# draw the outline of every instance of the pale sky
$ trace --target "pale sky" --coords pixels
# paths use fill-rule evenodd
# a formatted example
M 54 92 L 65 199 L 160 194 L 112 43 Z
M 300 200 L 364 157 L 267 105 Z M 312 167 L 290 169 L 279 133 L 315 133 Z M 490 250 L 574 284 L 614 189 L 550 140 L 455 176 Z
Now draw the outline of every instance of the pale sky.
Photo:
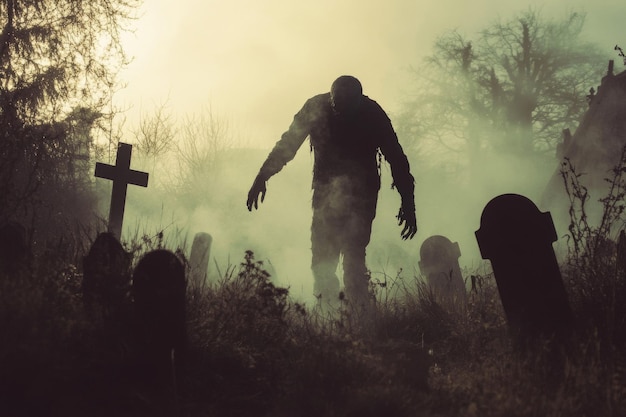
M 408 67 L 418 65 L 422 57 L 429 53 L 434 39 L 446 31 L 455 28 L 470 36 L 499 16 L 505 19 L 531 5 L 540 6 L 547 16 L 563 16 L 571 9 L 587 11 L 587 33 L 590 39 L 605 47 L 609 56 L 615 43 L 626 45 L 626 4 L 622 0 L 564 1 L 475 0 L 471 2 L 454 0 L 423 1 L 407 0 L 364 1 L 354 0 L 323 0 L 309 1 L 279 0 L 179 1 L 146 0 L 134 33 L 125 37 L 126 50 L 134 60 L 122 75 L 127 87 L 115 95 L 119 107 L 126 108 L 129 126 L 140 112 L 149 113 L 156 103 L 168 101 L 173 111 L 180 114 L 199 112 L 201 107 L 209 104 L 233 123 L 252 146 L 270 147 L 288 126 L 294 114 L 308 97 L 328 90 L 331 82 L 341 74 L 355 75 L 362 81 L 365 94 L 376 100 L 391 113 L 401 104 L 404 83 L 409 80 Z
M 118 106 L 127 109 L 127 130 L 136 125 L 139 113 L 150 114 L 155 105 L 167 101 L 176 118 L 196 113 L 209 106 L 242 136 L 244 146 L 259 148 L 257 161 L 251 166 L 231 166 L 221 180 L 227 180 L 224 196 L 239 196 L 241 203 L 231 207 L 225 219 L 213 204 L 221 194 L 209 195 L 198 192 L 200 206 L 194 211 L 168 199 L 165 211 L 156 188 L 130 187 L 128 228 L 134 223 L 161 222 L 170 215 L 191 233 L 208 230 L 215 238 L 214 255 L 222 263 L 219 252 L 235 259 L 250 248 L 271 260 L 280 278 L 298 294 L 312 295 L 312 278 L 310 274 L 310 153 L 303 150 L 284 172 L 272 179 L 268 186 L 268 197 L 258 212 L 248 213 L 244 203 L 246 193 L 267 151 L 286 129 L 307 98 L 326 91 L 337 76 L 347 74 L 357 76 L 363 84 L 364 93 L 380 103 L 393 117 L 403 100 L 411 66 L 418 66 L 438 36 L 454 28 L 471 37 L 499 16 L 506 20 L 531 5 L 517 0 L 430 1 L 400 0 L 367 1 L 355 0 L 319 0 L 307 2 L 292 0 L 176 0 L 146 0 L 135 33 L 126 37 L 126 49 L 135 60 L 122 75 L 128 86 L 113 97 Z M 471 201 L 461 196 L 441 204 L 447 192 L 441 193 L 436 183 L 420 177 L 416 197 L 419 231 L 415 241 L 401 243 L 395 219 L 399 201 L 386 171 L 368 256 L 373 273 L 383 267 L 395 273 L 394 265 L 410 266 L 406 259 L 416 259 L 421 241 L 432 234 L 444 234 L 462 247 L 462 264 L 475 268 L 479 252 L 474 236 L 484 204 L 499 192 L 526 192 L 503 180 L 484 186 L 492 195 L 473 196 Z M 565 17 L 570 10 L 585 6 L 588 39 L 599 43 L 614 60 L 618 71 L 624 68 L 613 48 L 616 43 L 626 47 L 626 6 L 622 0 L 532 2 L 548 17 Z M 164 171 L 151 169 L 151 182 Z M 122 140 L 133 143 L 133 135 L 128 132 Z M 451 208 L 460 208 L 455 217 L 450 215 Z

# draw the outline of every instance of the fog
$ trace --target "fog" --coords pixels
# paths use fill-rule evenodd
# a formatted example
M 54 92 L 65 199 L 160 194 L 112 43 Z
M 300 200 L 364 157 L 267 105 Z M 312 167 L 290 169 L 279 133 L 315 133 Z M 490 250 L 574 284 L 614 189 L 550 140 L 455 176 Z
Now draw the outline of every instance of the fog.
M 498 17 L 507 18 L 529 6 L 538 7 L 547 17 L 559 17 L 571 10 L 587 11 L 586 31 L 588 38 L 599 43 L 609 51 L 623 39 L 623 3 L 617 0 L 583 1 L 550 1 L 478 0 L 470 3 L 454 0 L 427 2 L 400 0 L 362 3 L 355 0 L 341 1 L 291 2 L 284 0 L 251 1 L 247 0 L 194 2 L 190 0 L 175 1 L 153 0 L 145 3 L 134 33 L 126 35 L 125 46 L 133 61 L 122 75 L 127 87 L 115 94 L 114 99 L 132 119 L 142 111 L 167 98 L 180 111 L 194 111 L 208 100 L 233 117 L 252 143 L 269 147 L 305 99 L 317 92 L 327 91 L 332 80 L 341 74 L 353 74 L 362 81 L 366 93 L 390 112 L 397 110 L 410 77 L 407 71 L 429 53 L 434 40 L 445 31 L 456 28 L 471 36 Z
M 307 98 L 329 90 L 330 84 L 339 74 L 352 74 L 361 80 L 365 94 L 380 103 L 393 120 L 406 97 L 411 78 L 410 67 L 416 67 L 429 52 L 435 38 L 451 28 L 472 35 L 498 17 L 507 18 L 529 6 L 540 7 L 545 16 L 558 17 L 573 9 L 587 11 L 585 37 L 612 52 L 614 44 L 624 42 L 623 18 L 626 7 L 617 1 L 561 1 L 520 3 L 506 0 L 417 2 L 408 0 L 364 3 L 355 1 L 288 2 L 283 0 L 206 2 L 152 0 L 144 5 L 134 33 L 126 36 L 125 45 L 133 61 L 121 75 L 126 86 L 113 94 L 114 105 L 124 110 L 123 141 L 134 144 L 133 130 L 141 118 L 163 102 L 179 124 L 208 106 L 220 120 L 228 121 L 230 145 L 224 147 L 218 170 L 205 183 L 198 182 L 196 198 L 171 198 L 172 172 L 178 168 L 175 151 L 156 162 L 135 153 L 130 167 L 150 171 L 149 188 L 129 187 L 124 238 L 142 233 L 153 234 L 163 228 L 173 245 L 186 241 L 188 250 L 194 233 L 202 231 L 213 234 L 212 274 L 242 260 L 244 250 L 251 249 L 264 261 L 279 283 L 290 286 L 295 296 L 311 301 L 313 281 L 310 270 L 311 172 L 313 162 L 307 141 L 292 162 L 268 182 L 268 194 L 260 209 L 249 214 L 245 206 L 247 192 L 263 160 Z M 436 154 L 425 168 L 410 159 L 416 180 L 418 234 L 413 241 L 403 242 L 395 218 L 401 201 L 396 191 L 389 189 L 392 181 L 388 166 L 383 167 L 379 207 L 368 252 L 368 263 L 374 278 L 395 277 L 401 267 L 406 278 L 416 275 L 420 243 L 433 234 L 442 234 L 461 246 L 461 266 L 473 269 L 481 262 L 473 231 L 478 230 L 481 210 L 490 199 L 501 193 L 518 192 L 536 201 L 556 165 L 530 166 L 524 160 L 490 160 L 493 175 L 484 175 L 480 190 L 470 189 L 464 177 L 443 181 L 441 173 L 446 167 L 438 166 Z M 108 208 L 107 185 L 100 181 L 103 216 Z

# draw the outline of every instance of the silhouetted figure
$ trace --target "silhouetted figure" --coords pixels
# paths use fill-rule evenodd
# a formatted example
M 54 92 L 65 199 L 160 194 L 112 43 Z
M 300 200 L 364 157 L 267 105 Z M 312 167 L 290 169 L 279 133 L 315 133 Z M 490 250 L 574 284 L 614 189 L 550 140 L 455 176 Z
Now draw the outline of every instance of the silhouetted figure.
M 349 303 L 365 304 L 368 299 L 368 276 L 365 260 L 366 247 L 369 243 L 372 223 L 375 216 L 380 179 L 380 154 L 390 163 L 394 184 L 403 199 L 398 217 L 399 225 L 404 225 L 401 233 L 402 239 L 412 239 L 417 231 L 414 198 L 414 179 L 410 172 L 409 164 L 390 121 L 383 109 L 373 100 L 363 95 L 361 83 L 353 76 L 341 76 L 333 82 L 330 92 L 317 95 L 309 99 L 295 116 L 293 122 L 277 143 L 262 166 L 248 194 L 247 209 L 258 208 L 259 197 L 264 200 L 267 180 L 293 158 L 305 139 L 309 137 L 314 156 L 313 181 L 313 217 L 311 230 L 312 250 L 312 269 L 315 280 L 315 291 L 326 303 L 338 300 L 339 282 L 336 271 L 340 255 L 343 255 L 344 284 Z

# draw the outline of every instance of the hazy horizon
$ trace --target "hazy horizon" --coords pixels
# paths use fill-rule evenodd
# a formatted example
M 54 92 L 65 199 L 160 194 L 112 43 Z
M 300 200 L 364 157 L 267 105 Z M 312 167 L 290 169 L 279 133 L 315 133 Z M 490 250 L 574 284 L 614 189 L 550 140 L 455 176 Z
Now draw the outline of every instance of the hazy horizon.
M 125 36 L 125 48 L 133 61 L 120 76 L 127 86 L 114 95 L 115 102 L 126 111 L 130 125 L 142 113 L 150 112 L 156 104 L 167 101 L 178 115 L 197 111 L 200 106 L 209 104 L 232 119 L 251 146 L 268 147 L 278 139 L 306 98 L 329 89 L 331 82 L 340 74 L 353 74 L 362 80 L 365 94 L 376 100 L 392 114 L 400 108 L 406 83 L 411 81 L 410 68 L 419 65 L 421 59 L 430 53 L 434 40 L 446 31 L 457 29 L 470 37 L 498 18 L 507 19 L 529 7 L 539 8 L 546 17 L 563 17 L 570 11 L 581 11 L 587 14 L 584 36 L 614 56 L 613 45 L 626 42 L 622 17 L 626 8 L 621 2 L 610 0 L 592 2 L 576 1 L 534 1 L 528 2 L 485 0 L 470 3 L 447 0 L 434 3 L 395 0 L 387 2 L 371 2 L 365 7 L 355 0 L 344 2 L 320 1 L 315 3 L 274 0 L 259 2 L 240 0 L 229 2 L 212 1 L 200 3 L 183 0 L 174 4 L 163 0 L 145 2 L 134 25 L 136 32 Z
M 429 52 L 436 37 L 454 28 L 470 37 L 499 17 L 505 20 L 531 6 L 540 8 L 545 17 L 561 18 L 571 11 L 586 11 L 587 18 L 583 37 L 605 49 L 607 57 L 615 57 L 617 72 L 624 69 L 612 47 L 624 41 L 622 17 L 626 7 L 616 1 L 603 0 L 589 4 L 583 1 L 519 2 L 487 0 L 469 3 L 446 1 L 429 4 L 405 0 L 363 5 L 354 0 L 339 3 L 326 0 L 315 4 L 277 0 L 262 2 L 247 1 L 192 3 L 187 0 L 176 3 L 157 1 L 144 4 L 135 34 L 126 37 L 127 53 L 135 59 L 121 75 L 127 86 L 113 96 L 117 106 L 126 110 L 127 123 L 122 140 L 133 143 L 132 134 L 140 115 L 148 115 L 163 102 L 180 122 L 188 114 L 199 114 L 208 106 L 220 117 L 227 119 L 237 146 L 258 149 L 257 155 L 233 161 L 221 177 L 219 194 L 200 193 L 192 207 L 177 201 L 157 202 L 154 185 L 162 172 L 151 172 L 152 187 L 140 190 L 131 186 L 125 228 L 144 222 L 157 228 L 175 217 L 178 227 L 186 228 L 188 244 L 198 230 L 214 235 L 213 254 L 237 264 L 247 248 L 272 262 L 281 281 L 306 298 L 312 294 L 312 276 L 310 272 L 310 171 L 313 160 L 305 143 L 293 162 L 269 182 L 267 199 L 258 212 L 248 213 L 243 201 L 265 155 L 287 127 L 306 99 L 329 89 L 330 83 L 340 74 L 353 74 L 363 82 L 364 93 L 380 103 L 392 117 L 400 110 L 411 79 L 410 67 L 416 67 Z M 455 201 L 446 201 L 434 174 L 416 177 L 418 234 L 412 242 L 402 242 L 394 218 L 400 203 L 396 191 L 389 191 L 390 175 L 384 171 L 378 211 L 368 255 L 368 265 L 377 273 L 395 275 L 399 264 L 411 258 L 412 264 L 403 266 L 408 277 L 414 275 L 421 242 L 433 234 L 443 234 L 462 248 L 461 266 L 475 267 L 480 256 L 473 234 L 479 227 L 481 208 L 498 193 L 519 192 L 536 199 L 541 191 L 531 187 L 554 170 L 553 166 L 533 167 L 532 181 L 525 183 L 519 178 L 495 177 L 470 199 L 469 191 L 458 186 Z M 501 161 L 501 167 L 511 163 L 523 168 L 524 161 Z M 220 204 L 231 204 L 240 198 L 240 205 L 215 207 Z

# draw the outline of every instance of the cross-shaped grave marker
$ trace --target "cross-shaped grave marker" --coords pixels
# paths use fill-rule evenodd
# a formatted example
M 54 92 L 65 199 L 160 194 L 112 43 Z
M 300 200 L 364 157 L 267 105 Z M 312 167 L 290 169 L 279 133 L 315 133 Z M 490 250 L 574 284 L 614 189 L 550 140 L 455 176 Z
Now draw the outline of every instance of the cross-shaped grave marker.
M 127 189 L 128 184 L 138 185 L 146 188 L 148 184 L 148 173 L 130 169 L 130 164 L 132 149 L 132 145 L 120 142 L 118 146 L 115 165 L 110 165 L 102 163 L 96 163 L 95 172 L 96 177 L 108 179 L 113 181 L 111 200 L 109 215 L 108 231 L 120 240 L 121 234 Z

